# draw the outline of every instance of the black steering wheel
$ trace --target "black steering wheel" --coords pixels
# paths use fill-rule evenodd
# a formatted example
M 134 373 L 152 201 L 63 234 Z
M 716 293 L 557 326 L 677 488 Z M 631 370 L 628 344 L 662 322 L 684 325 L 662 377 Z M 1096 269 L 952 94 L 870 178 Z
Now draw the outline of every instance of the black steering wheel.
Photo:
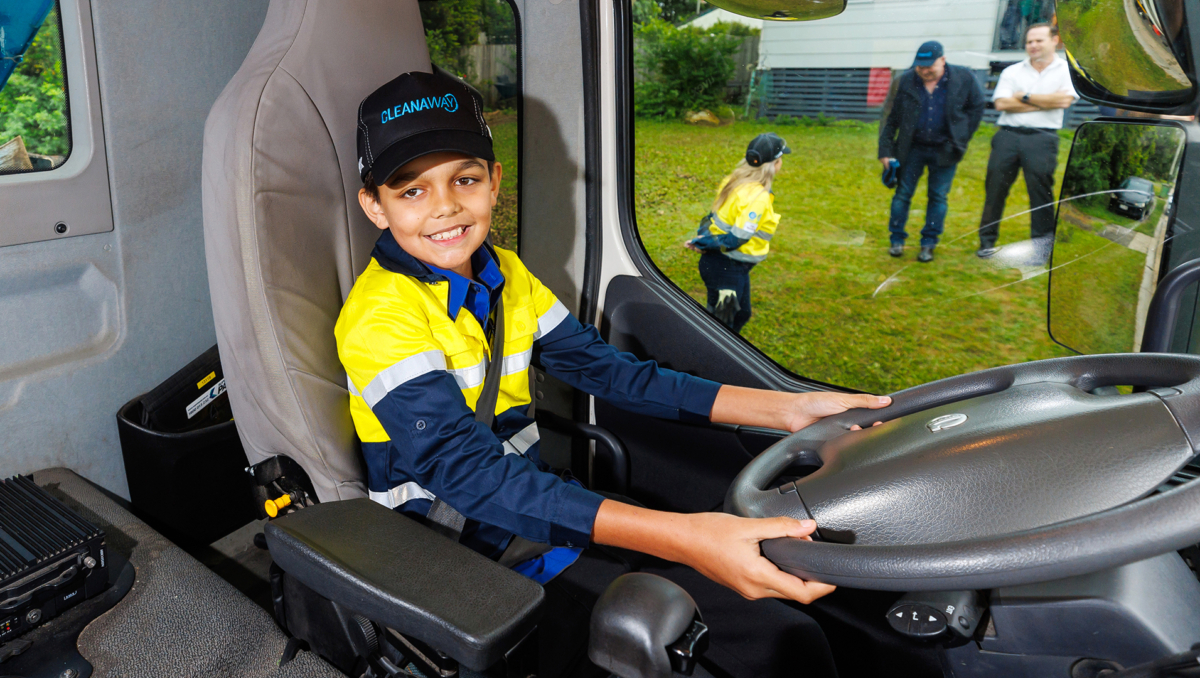
M 1200 481 L 1169 487 L 1168 480 L 1200 450 L 1200 357 L 1174 354 L 1125 354 L 1062 358 L 997 368 L 933 382 L 893 394 L 893 404 L 882 410 L 854 410 L 825 419 L 778 442 L 749 463 L 729 488 L 724 509 L 740 516 L 814 518 L 819 526 L 816 540 L 780 539 L 763 542 L 763 554 L 784 570 L 800 577 L 853 588 L 901 591 L 982 589 L 1052 580 L 1134 562 L 1200 542 Z M 820 466 L 806 477 L 780 484 L 780 475 L 799 466 Z M 1125 395 L 1099 386 L 1136 385 L 1150 390 Z

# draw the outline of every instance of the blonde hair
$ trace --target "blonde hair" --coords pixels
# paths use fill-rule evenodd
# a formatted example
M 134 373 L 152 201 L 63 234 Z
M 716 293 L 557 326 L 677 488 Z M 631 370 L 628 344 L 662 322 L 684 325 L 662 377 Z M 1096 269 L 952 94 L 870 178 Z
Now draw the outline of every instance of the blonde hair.
M 717 212 L 734 193 L 737 189 L 746 184 L 753 183 L 760 184 L 765 191 L 770 191 L 777 169 L 777 162 L 773 160 L 756 167 L 749 165 L 743 157 L 739 162 L 731 174 L 727 176 L 711 208 L 713 212 Z

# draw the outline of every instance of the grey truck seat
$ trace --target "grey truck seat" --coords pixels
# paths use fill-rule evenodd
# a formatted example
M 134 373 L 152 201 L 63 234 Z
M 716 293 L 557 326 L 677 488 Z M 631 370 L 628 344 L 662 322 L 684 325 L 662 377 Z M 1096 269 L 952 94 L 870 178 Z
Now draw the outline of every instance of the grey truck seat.
M 345 375 L 337 356 L 333 329 L 341 307 L 358 273 L 366 267 L 377 232 L 356 203 L 360 183 L 354 138 L 358 103 L 376 88 L 406 70 L 431 70 L 417 0 L 272 0 L 261 30 L 246 59 L 213 106 L 206 123 L 203 160 L 203 210 L 207 266 L 219 348 L 236 425 L 251 465 L 278 454 L 295 460 L 305 469 L 321 501 L 365 497 L 365 476 L 348 407 Z

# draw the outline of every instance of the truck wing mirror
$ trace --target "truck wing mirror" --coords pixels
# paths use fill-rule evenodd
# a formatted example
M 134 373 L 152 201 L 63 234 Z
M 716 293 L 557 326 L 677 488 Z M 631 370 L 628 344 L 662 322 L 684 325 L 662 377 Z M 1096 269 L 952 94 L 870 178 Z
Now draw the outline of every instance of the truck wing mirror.
M 1195 113 L 1196 80 L 1192 56 L 1193 47 L 1182 0 L 1131 0 L 1127 2 L 1100 0 L 1057 0 L 1056 17 L 1062 44 L 1065 48 L 1074 86 L 1081 95 L 1098 104 L 1145 112 L 1187 114 Z
M 1186 132 L 1174 123 L 1147 121 L 1143 122 L 1089 122 L 1077 129 L 1062 184 L 1052 253 L 1048 300 L 1048 330 L 1054 341 L 1077 352 L 1086 354 L 1140 352 L 1150 303 L 1164 272 L 1159 265 L 1173 235 L 1177 179 L 1185 148 Z
M 710 4 L 733 13 L 758 19 L 786 21 L 803 20 L 816 20 L 836 16 L 846 9 L 846 0 L 710 0 Z

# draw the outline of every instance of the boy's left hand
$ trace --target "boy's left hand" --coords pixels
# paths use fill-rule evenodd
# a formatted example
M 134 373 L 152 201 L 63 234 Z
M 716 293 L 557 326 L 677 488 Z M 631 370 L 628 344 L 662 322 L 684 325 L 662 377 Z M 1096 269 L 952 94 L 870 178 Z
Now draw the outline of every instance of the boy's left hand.
M 709 418 L 715 423 L 721 423 L 767 427 L 795 432 L 814 423 L 822 418 L 856 408 L 877 409 L 891 405 L 891 397 L 862 394 L 851 394 L 828 392 L 790 393 L 725 385 L 721 385 Z
M 785 414 L 785 430 L 794 432 L 806 427 L 825 417 L 837 414 L 854 408 L 877 409 L 891 405 L 891 397 L 865 394 L 849 394 L 829 392 L 813 392 L 811 393 L 791 394 L 791 401 L 787 406 Z M 875 422 L 876 426 L 881 422 Z

